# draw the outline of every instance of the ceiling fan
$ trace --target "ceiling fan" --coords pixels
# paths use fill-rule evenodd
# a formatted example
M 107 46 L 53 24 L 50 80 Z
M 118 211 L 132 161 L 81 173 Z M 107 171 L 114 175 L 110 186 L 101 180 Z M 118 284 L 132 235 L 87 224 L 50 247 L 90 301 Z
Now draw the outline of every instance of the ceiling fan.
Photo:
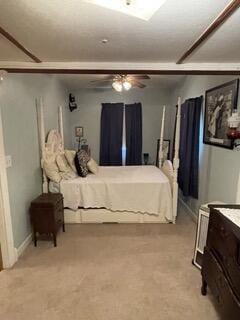
M 93 83 L 100 83 L 103 85 L 108 84 L 112 84 L 112 86 L 116 91 L 120 92 L 124 90 L 129 90 L 133 87 L 137 87 L 142 89 L 146 87 L 147 86 L 138 80 L 148 80 L 151 78 L 147 75 L 124 75 L 120 74 L 118 75 L 110 75 L 98 80 L 90 81 Z

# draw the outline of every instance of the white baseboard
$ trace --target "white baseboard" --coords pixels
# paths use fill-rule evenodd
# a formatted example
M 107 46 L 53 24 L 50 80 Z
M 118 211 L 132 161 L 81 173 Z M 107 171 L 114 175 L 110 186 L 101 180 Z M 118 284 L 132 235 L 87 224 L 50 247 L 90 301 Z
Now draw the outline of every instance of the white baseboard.
M 191 217 L 193 221 L 197 224 L 197 216 L 191 208 L 186 203 L 181 197 L 179 197 L 179 201 L 185 208 Z
M 32 233 L 27 236 L 27 237 L 17 249 L 16 247 L 16 253 L 17 259 L 21 256 L 26 249 L 32 241 Z

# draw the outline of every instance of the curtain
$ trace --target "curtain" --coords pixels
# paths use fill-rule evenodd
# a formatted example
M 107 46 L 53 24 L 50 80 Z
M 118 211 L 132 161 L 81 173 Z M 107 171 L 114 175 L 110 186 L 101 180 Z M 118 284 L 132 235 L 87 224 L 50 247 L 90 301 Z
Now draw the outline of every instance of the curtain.
M 126 165 L 141 165 L 142 163 L 142 107 L 141 103 L 133 103 L 135 104 L 131 104 L 125 105 L 126 132 L 126 150 L 127 148 L 126 157 Z
M 180 144 L 179 157 L 180 159 L 179 176 L 178 175 L 179 184 L 184 196 L 191 196 L 198 199 L 199 170 L 199 138 L 200 122 L 201 112 L 203 97 L 199 97 L 186 100 L 182 106 L 181 113 L 181 121 Z
M 102 106 L 101 118 L 100 147 L 100 165 L 105 166 L 115 166 L 122 165 L 122 145 L 123 123 L 123 103 L 103 103 Z

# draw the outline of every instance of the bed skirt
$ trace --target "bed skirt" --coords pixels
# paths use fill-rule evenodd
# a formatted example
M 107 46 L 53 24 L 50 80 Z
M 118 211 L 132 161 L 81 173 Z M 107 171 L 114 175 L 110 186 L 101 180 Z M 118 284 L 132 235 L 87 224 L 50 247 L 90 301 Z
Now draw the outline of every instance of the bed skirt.
M 64 213 L 65 223 L 169 223 L 172 221 L 168 221 L 163 214 L 155 215 L 146 213 L 142 213 L 138 212 L 137 213 L 126 211 L 112 211 L 104 208 L 96 209 L 97 208 L 85 209 L 81 208 L 76 211 L 64 208 Z

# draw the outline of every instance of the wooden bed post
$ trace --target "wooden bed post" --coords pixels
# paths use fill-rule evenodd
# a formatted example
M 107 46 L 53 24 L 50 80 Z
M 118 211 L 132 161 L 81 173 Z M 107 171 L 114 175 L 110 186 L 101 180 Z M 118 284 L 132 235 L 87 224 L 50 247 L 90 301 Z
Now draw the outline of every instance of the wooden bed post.
M 61 136 L 62 142 L 62 148 L 64 151 L 64 138 L 63 123 L 63 119 L 62 106 L 59 106 L 58 111 L 58 126 L 59 132 Z
M 40 149 L 41 165 L 42 171 L 43 184 L 42 191 L 45 193 L 49 192 L 48 191 L 48 181 L 43 169 L 43 164 L 45 157 L 45 135 L 44 116 L 44 112 L 43 101 L 42 97 L 36 99 L 37 117 L 38 131 L 39 135 Z
M 173 210 L 173 223 L 177 222 L 176 221 L 178 204 L 178 178 L 179 158 L 179 154 L 180 138 L 180 134 L 181 114 L 181 99 L 179 96 L 178 101 L 178 105 L 176 123 L 175 142 L 174 156 L 173 163 Z
M 163 164 L 163 143 L 164 133 L 165 117 L 165 110 L 166 108 L 164 104 L 163 109 L 162 118 L 161 131 L 160 135 L 159 150 L 158 159 L 159 159 L 158 163 L 158 167 L 161 168 Z

